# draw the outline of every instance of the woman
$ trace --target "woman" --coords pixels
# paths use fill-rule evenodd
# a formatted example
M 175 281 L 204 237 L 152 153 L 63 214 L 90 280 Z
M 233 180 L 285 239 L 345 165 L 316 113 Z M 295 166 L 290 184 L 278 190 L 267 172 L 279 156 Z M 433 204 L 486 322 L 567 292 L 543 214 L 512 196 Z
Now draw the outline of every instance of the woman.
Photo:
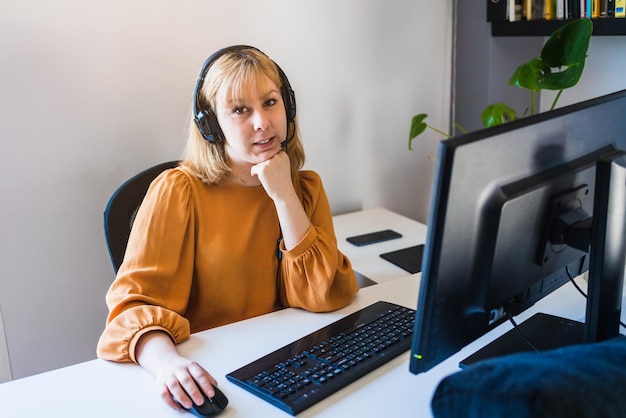
M 188 338 L 191 333 L 274 311 L 283 307 L 296 307 L 314 311 L 329 311 L 347 306 L 359 289 L 349 261 L 337 248 L 330 207 L 319 176 L 315 172 L 302 170 L 304 153 L 295 116 L 295 98 L 285 74 L 273 61 L 253 47 L 236 46 L 218 51 L 205 62 L 194 92 L 193 117 L 180 167 L 163 172 L 152 184 L 137 215 L 118 276 L 107 293 L 106 300 L 110 311 L 105 329 L 98 344 L 98 357 L 109 360 L 136 362 L 155 376 L 162 398 L 174 409 L 203 404 L 204 396 L 213 397 L 216 380 L 203 367 L 179 354 L 175 346 Z

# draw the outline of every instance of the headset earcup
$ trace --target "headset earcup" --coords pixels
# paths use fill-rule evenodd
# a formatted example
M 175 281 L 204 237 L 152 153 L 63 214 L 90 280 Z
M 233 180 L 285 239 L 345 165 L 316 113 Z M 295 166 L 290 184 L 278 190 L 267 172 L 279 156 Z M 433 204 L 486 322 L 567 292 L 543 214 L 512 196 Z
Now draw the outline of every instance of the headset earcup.
M 295 94 L 293 90 L 289 87 L 287 87 L 287 93 L 284 98 L 286 114 L 287 114 L 288 122 L 293 122 L 296 116 L 296 107 Z
M 223 140 L 223 134 L 220 127 L 215 114 L 210 108 L 206 110 L 201 110 L 195 115 L 194 120 L 199 131 L 203 138 L 210 142 L 213 142 Z

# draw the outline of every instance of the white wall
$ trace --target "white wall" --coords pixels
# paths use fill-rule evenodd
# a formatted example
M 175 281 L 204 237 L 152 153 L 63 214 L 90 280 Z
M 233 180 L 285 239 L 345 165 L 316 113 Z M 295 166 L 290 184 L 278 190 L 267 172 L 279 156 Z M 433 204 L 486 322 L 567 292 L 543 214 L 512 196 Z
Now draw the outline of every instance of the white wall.
M 405 151 L 411 115 L 427 111 L 434 126 L 449 125 L 452 0 L 298 0 L 227 0 L 3 0 L 0 16 L 0 179 L 0 301 L 14 379 L 96 357 L 94 348 L 105 321 L 104 293 L 114 278 L 103 239 L 102 212 L 111 193 L 123 180 L 149 165 L 179 157 L 194 82 L 203 60 L 218 48 L 237 43 L 253 44 L 272 56 L 286 72 L 296 92 L 300 122 L 308 158 L 307 167 L 321 172 L 335 213 L 382 205 L 418 220 L 425 220 L 433 166 L 426 156 L 435 152 L 437 136 L 420 141 L 415 152 Z

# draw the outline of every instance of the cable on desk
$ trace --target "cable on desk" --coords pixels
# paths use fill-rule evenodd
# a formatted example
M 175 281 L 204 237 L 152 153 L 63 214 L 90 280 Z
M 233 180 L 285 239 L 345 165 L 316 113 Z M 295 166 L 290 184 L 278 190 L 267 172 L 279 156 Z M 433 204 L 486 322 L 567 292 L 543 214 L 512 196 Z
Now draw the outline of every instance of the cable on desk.
M 536 352 L 541 352 L 541 351 L 532 341 L 521 329 L 518 325 L 509 311 L 507 309 L 506 314 L 506 316 L 513 326 L 513 327 L 520 336 L 526 343 L 529 346 Z

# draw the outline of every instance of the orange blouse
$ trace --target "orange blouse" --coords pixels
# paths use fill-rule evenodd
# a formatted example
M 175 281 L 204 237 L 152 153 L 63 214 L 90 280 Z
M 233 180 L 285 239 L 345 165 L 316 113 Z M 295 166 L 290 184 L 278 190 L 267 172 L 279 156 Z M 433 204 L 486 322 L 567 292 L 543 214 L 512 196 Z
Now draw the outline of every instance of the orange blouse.
M 152 183 L 135 220 L 122 265 L 106 296 L 109 313 L 106 327 L 98 342 L 97 353 L 99 358 L 116 361 L 135 361 L 134 348 L 139 337 L 148 331 L 161 330 L 169 334 L 176 344 L 186 340 L 191 333 L 274 311 L 284 307 L 296 307 L 318 312 L 338 309 L 349 304 L 359 289 L 349 260 L 337 248 L 330 207 L 319 175 L 312 171 L 299 171 L 294 178 L 294 185 L 312 224 L 303 240 L 288 252 L 281 246 L 282 259 L 278 257 L 279 222 L 274 205 L 262 186 L 244 187 L 230 184 L 208 185 L 183 169 L 175 168 L 164 172 Z

